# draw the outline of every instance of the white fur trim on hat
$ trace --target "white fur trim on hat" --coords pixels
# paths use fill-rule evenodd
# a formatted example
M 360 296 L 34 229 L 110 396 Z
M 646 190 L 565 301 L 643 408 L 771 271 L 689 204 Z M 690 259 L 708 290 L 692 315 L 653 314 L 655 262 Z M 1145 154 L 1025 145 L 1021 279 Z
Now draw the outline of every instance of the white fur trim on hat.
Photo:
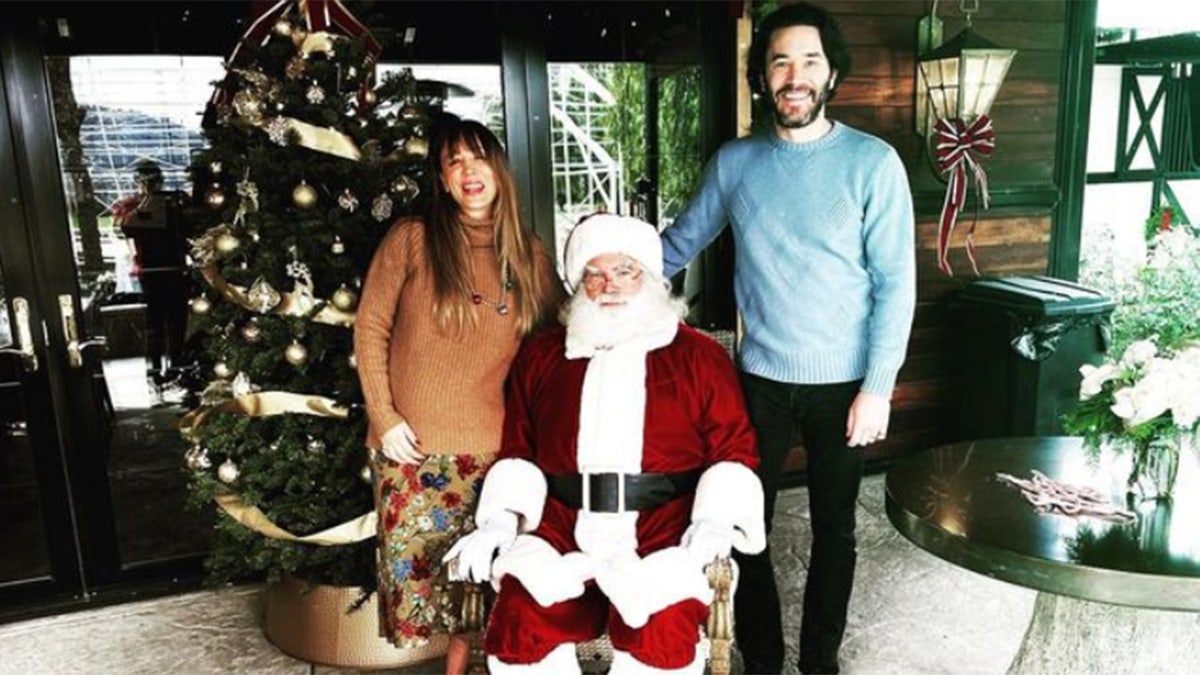
M 564 271 L 571 290 L 578 289 L 586 264 L 596 256 L 608 253 L 624 254 L 637 260 L 644 269 L 661 277 L 663 270 L 663 261 L 661 241 L 654 226 L 646 222 L 632 217 L 609 214 L 598 214 L 586 218 L 573 229 L 567 241 L 564 258 Z

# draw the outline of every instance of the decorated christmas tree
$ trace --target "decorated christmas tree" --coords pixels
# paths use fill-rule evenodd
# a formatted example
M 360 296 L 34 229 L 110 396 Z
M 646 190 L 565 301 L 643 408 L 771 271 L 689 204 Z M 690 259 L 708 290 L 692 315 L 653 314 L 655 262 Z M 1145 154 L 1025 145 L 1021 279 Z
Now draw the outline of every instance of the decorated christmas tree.
M 191 257 L 197 273 L 188 333 L 196 355 L 192 370 L 197 407 L 182 420 L 194 501 L 203 508 L 220 508 L 207 567 L 214 582 L 263 575 L 271 581 L 290 574 L 314 583 L 374 587 L 374 520 L 370 476 L 363 445 L 365 428 L 352 344 L 354 313 L 361 283 L 377 242 L 396 218 L 411 210 L 423 187 L 429 116 L 440 102 L 421 95 L 409 72 L 375 85 L 375 64 L 381 49 L 371 34 L 339 2 L 278 3 L 252 25 L 227 62 L 227 77 L 217 87 L 205 118 L 208 147 L 194 158 L 193 177 L 198 205 L 191 227 Z

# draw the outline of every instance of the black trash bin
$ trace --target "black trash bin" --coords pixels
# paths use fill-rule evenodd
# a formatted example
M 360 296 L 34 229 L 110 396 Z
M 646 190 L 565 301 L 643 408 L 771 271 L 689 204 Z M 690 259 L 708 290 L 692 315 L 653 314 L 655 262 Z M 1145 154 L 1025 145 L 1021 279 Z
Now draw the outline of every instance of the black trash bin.
M 1077 402 L 1080 384 L 1079 367 L 1085 363 L 1098 364 L 1107 350 L 1110 336 L 1110 319 L 1115 303 L 1100 292 L 1067 281 L 1041 276 L 982 278 L 950 296 L 952 339 L 957 342 L 955 371 L 960 385 L 956 435 L 961 440 L 994 437 L 1063 435 L 1060 416 Z

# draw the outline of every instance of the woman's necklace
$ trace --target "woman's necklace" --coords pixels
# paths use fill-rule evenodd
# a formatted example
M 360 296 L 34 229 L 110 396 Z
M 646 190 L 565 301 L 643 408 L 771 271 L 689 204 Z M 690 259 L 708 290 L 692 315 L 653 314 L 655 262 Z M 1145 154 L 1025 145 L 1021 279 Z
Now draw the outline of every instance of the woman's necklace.
M 510 312 L 506 301 L 507 293 L 512 289 L 513 285 L 509 277 L 508 266 L 506 262 L 501 264 L 501 290 L 499 299 L 494 301 L 485 297 L 482 293 L 473 290 L 471 294 L 471 299 L 472 303 L 477 305 L 484 304 L 495 308 L 496 312 L 501 315 L 506 315 Z

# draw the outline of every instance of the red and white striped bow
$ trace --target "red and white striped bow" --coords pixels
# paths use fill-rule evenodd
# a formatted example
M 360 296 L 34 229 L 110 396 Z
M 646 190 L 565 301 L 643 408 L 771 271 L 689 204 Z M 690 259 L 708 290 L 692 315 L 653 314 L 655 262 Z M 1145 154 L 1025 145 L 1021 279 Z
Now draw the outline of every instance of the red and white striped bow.
M 947 259 L 948 244 L 959 214 L 965 201 L 968 166 L 975 178 L 979 202 L 985 210 L 989 207 L 989 200 L 986 175 L 977 158 L 990 156 L 995 147 L 995 134 L 990 117 L 980 114 L 969 126 L 959 118 L 938 120 L 934 127 L 935 143 L 934 149 L 939 170 L 949 176 L 946 195 L 938 226 L 938 247 L 937 256 L 939 269 L 949 275 L 953 274 Z M 966 252 L 975 273 L 979 276 L 973 237 L 975 226 L 973 222 L 966 241 Z

